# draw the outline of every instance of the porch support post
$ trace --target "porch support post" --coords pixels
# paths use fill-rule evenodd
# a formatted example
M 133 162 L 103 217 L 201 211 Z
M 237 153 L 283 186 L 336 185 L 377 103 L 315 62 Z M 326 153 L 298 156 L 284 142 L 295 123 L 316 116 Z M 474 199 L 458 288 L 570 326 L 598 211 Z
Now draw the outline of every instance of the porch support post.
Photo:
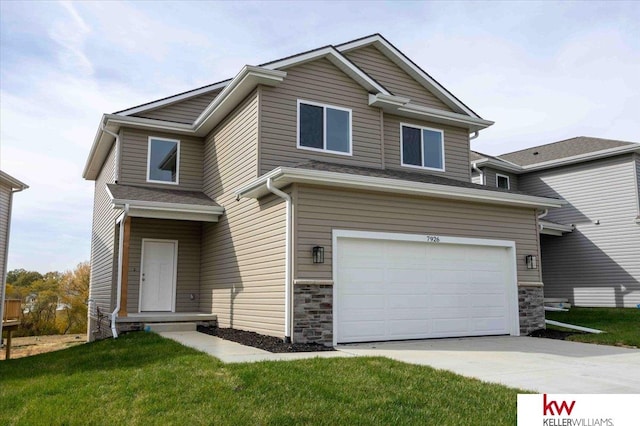
M 123 245 L 121 277 L 121 299 L 120 310 L 118 314 L 121 317 L 127 317 L 127 304 L 128 282 L 129 260 L 130 232 L 131 217 L 127 216 L 120 226 L 124 226 Z

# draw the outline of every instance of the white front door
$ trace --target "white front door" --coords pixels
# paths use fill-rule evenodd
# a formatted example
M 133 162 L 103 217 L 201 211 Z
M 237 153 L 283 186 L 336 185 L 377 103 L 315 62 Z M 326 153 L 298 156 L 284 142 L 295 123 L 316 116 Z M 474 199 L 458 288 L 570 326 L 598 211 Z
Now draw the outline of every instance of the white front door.
M 140 286 L 140 312 L 173 312 L 175 308 L 176 278 L 177 260 L 177 241 L 167 240 L 158 240 L 142 239 L 142 252 Z

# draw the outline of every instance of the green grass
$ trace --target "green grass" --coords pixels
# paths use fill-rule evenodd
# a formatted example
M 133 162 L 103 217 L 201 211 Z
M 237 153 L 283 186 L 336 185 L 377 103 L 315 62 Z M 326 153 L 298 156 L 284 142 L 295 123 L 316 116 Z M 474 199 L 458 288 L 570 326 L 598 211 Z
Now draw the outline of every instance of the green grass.
M 630 346 L 640 348 L 640 309 L 634 308 L 583 308 L 573 307 L 567 312 L 546 312 L 546 318 L 566 323 L 602 330 L 606 332 L 601 334 L 580 334 L 569 336 L 568 340 L 591 343 L 620 346 Z M 561 330 L 566 329 L 553 326 L 548 327 Z
M 42 355 L 0 362 L 0 425 L 24 424 L 171 425 L 209 424 L 213 425 L 382 424 L 511 425 L 516 423 L 516 397 L 518 390 L 482 382 L 426 367 L 410 365 L 382 358 L 341 358 L 245 364 L 224 364 L 216 359 L 150 333 L 129 333 L 119 338 L 96 342 Z

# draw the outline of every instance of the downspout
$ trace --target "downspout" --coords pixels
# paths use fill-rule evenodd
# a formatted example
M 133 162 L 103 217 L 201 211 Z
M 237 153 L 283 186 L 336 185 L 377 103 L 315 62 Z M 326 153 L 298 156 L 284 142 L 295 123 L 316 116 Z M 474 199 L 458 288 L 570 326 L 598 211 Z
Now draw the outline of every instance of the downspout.
M 484 185 L 485 185 L 485 181 L 484 172 L 480 169 L 478 168 L 476 162 L 472 163 L 472 169 L 478 172 L 480 176 L 481 184 Z
M 545 209 L 544 212 L 537 217 L 538 221 L 545 217 L 548 214 L 549 210 L 547 209 Z M 544 227 L 543 226 L 542 224 L 539 224 L 539 227 L 541 231 L 542 231 Z
M 471 136 L 470 134 L 469 140 L 471 140 L 476 139 L 479 135 L 479 131 L 475 131 Z
M 119 236 L 118 269 L 117 282 L 116 305 L 114 310 L 111 314 L 111 329 L 113 338 L 116 339 L 118 336 L 116 325 L 116 322 L 120 308 L 121 300 L 122 272 L 123 251 L 124 237 L 124 231 L 125 221 L 127 217 L 129 210 L 129 204 L 125 204 L 124 208 L 124 212 L 120 223 Z
M 6 242 L 5 246 L 4 259 L 5 259 L 2 272 L 0 270 L 2 280 L 0 283 L 0 348 L 2 345 L 2 323 L 4 316 L 4 305 L 6 293 L 6 277 L 7 271 L 8 251 L 10 239 L 10 232 L 12 212 L 13 193 L 22 191 L 27 188 L 17 188 L 12 190 L 9 194 L 8 213 L 7 221 Z
M 268 178 L 266 182 L 266 187 L 268 191 L 285 200 L 286 206 L 285 253 L 285 342 L 291 342 L 291 317 L 290 313 L 291 309 L 291 290 L 290 286 L 291 282 L 291 243 L 290 239 L 291 231 L 291 197 L 289 195 L 273 186 L 272 178 Z

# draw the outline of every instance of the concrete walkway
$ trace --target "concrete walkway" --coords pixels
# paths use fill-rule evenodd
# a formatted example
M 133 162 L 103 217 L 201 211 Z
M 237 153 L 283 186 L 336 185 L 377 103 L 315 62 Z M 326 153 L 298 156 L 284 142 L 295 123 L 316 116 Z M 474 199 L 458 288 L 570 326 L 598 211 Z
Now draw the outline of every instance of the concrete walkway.
M 163 332 L 157 333 L 161 336 L 178 342 L 188 347 L 204 352 L 217 358 L 226 363 L 235 363 L 265 361 L 283 360 L 281 361 L 317 358 L 351 357 L 355 355 L 339 351 L 306 352 L 286 353 L 273 353 L 256 348 L 244 345 L 195 331 L 174 331 L 172 332 Z
M 448 370 L 461 375 L 512 387 L 546 393 L 640 393 L 640 350 L 540 338 L 499 336 L 495 337 L 460 338 L 341 345 L 337 349 L 350 354 L 360 356 L 383 356 L 404 362 Z

